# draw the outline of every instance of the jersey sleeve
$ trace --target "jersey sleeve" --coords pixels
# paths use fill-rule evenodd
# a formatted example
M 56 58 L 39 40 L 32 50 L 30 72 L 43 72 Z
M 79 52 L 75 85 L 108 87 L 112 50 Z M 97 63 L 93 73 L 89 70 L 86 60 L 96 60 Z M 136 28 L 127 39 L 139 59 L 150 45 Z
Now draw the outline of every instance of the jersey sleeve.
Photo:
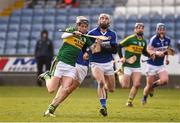
M 172 46 L 171 43 L 171 39 L 169 39 L 169 44 L 167 45 L 171 47 Z
M 130 45 L 129 44 L 129 37 L 125 38 L 124 40 L 120 41 L 120 43 L 119 44 L 123 47 Z
M 89 31 L 88 34 L 91 35 L 95 35 L 93 31 Z M 95 38 L 88 38 L 92 41 L 90 42 L 95 42 Z
M 154 47 L 153 42 L 154 40 L 153 36 L 148 43 L 147 46 L 150 47 Z
M 85 44 L 86 47 L 90 47 L 93 43 L 90 38 L 86 37 L 87 40 Z
M 149 57 L 149 55 L 147 51 L 147 44 L 145 39 L 145 45 L 142 52 L 143 54 L 144 55 Z
M 112 46 L 116 46 L 117 44 L 117 37 L 115 33 L 114 32 L 110 40 L 110 45 Z
M 71 33 L 75 31 L 75 28 L 73 27 L 69 27 L 65 29 L 67 30 L 66 31 Z

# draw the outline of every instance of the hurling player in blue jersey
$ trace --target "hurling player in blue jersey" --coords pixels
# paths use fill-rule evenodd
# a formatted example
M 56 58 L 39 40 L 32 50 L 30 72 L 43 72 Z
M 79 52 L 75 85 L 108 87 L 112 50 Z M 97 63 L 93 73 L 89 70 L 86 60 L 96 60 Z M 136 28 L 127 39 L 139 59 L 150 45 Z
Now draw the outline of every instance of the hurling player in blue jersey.
M 98 20 L 98 27 L 90 31 L 89 34 L 92 35 L 98 36 L 101 35 L 109 37 L 109 40 L 107 40 L 103 41 L 98 39 L 94 40 L 92 39 L 93 42 L 101 42 L 101 48 L 100 46 L 101 51 L 93 54 L 91 52 L 89 57 L 92 73 L 93 77 L 94 77 L 98 84 L 98 95 L 100 102 L 101 106 L 100 111 L 99 111 L 102 116 L 107 116 L 107 109 L 106 104 L 107 96 L 107 92 L 113 92 L 115 87 L 115 79 L 113 65 L 112 59 L 113 61 L 112 53 L 116 53 L 117 51 L 116 35 L 115 32 L 114 32 L 109 29 L 110 23 L 110 15 L 105 13 L 101 13 Z
M 153 36 L 150 40 L 147 47 L 147 52 L 148 50 L 149 54 L 155 54 L 155 59 L 151 59 L 147 61 L 146 71 L 147 77 L 146 75 L 147 82 L 146 86 L 144 89 L 143 95 L 142 102 L 143 105 L 147 103 L 147 99 L 149 93 L 150 96 L 153 96 L 153 93 L 152 93 L 155 87 L 165 85 L 168 83 L 169 79 L 167 71 L 164 65 L 164 62 L 167 66 L 169 64 L 168 55 L 165 53 L 167 53 L 167 49 L 170 45 L 171 44 L 171 40 L 166 36 L 166 28 L 165 24 L 161 23 L 158 23 L 156 27 L 156 35 Z M 157 81 L 157 77 L 158 75 L 159 79 Z

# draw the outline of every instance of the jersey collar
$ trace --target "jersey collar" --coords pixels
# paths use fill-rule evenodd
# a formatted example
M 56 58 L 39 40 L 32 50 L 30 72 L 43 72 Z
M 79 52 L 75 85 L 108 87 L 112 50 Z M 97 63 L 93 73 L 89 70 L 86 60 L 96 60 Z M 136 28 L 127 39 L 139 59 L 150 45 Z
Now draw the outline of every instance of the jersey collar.
M 106 35 L 109 30 L 108 28 L 106 32 L 101 32 L 99 25 L 97 29 L 102 35 Z

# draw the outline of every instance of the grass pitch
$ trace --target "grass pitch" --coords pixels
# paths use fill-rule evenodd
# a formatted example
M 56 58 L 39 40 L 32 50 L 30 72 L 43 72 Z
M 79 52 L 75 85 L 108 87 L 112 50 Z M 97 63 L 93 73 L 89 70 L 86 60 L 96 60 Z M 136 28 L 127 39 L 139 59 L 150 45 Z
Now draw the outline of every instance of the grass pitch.
M 129 90 L 118 89 L 112 94 L 108 94 L 108 100 L 107 104 L 108 108 L 108 117 L 103 117 L 99 115 L 99 101 L 96 93 L 96 89 L 88 88 L 80 88 L 75 91 L 64 103 L 57 108 L 56 113 L 57 117 L 53 118 L 54 117 L 43 117 L 43 113 L 47 108 L 47 107 L 54 96 L 54 94 L 47 94 L 46 88 L 30 87 L 5 87 L 1 86 L 0 89 L 0 121 L 7 121 L 11 122 L 14 121 L 18 122 L 22 121 L 29 122 L 42 122 L 40 121 L 49 122 L 67 122 L 65 121 L 74 122 L 130 122 L 137 122 L 135 121 L 142 122 L 173 122 L 180 121 L 180 89 L 156 89 L 154 97 L 148 99 L 148 104 L 144 106 L 141 105 L 142 90 L 139 90 L 138 94 L 135 99 L 133 108 L 129 108 L 125 106 L 126 101 L 128 96 Z

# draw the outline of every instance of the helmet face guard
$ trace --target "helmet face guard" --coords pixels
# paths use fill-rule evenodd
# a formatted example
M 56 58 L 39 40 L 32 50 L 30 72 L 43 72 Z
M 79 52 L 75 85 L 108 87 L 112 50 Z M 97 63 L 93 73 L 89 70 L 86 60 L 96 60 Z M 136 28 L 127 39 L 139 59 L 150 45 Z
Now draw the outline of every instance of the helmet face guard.
M 166 31 L 166 27 L 164 23 L 158 23 L 156 27 L 156 32 L 159 37 L 163 39 L 165 37 Z
M 110 25 L 111 21 L 110 15 L 106 13 L 101 13 L 98 20 L 99 27 L 103 29 L 107 29 Z M 102 20 L 103 18 L 107 18 L 103 20 L 105 21 L 103 22 Z
M 160 30 L 158 29 L 162 29 L 166 30 L 166 27 L 164 23 L 158 23 L 156 27 L 156 31 Z
M 142 23 L 136 23 L 134 27 L 135 28 L 134 31 L 136 34 L 137 35 L 142 37 L 144 33 L 143 34 L 144 26 L 144 24 Z M 139 30 L 137 29 L 142 28 L 143 30 Z

